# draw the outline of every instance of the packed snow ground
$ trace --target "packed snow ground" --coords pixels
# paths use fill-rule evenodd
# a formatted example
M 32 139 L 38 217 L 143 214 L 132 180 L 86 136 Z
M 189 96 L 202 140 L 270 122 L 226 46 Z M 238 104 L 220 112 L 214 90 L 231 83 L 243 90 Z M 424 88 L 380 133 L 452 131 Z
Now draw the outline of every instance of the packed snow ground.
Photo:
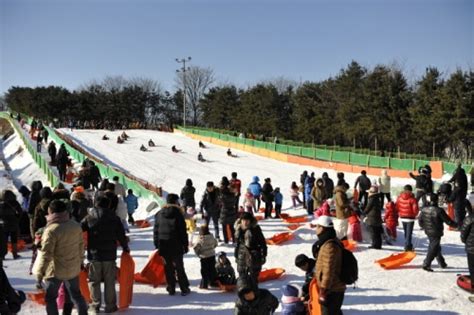
M 196 141 L 180 134 L 171 134 L 152 131 L 132 130 L 126 131 L 131 138 L 124 144 L 116 144 L 115 140 L 121 132 L 78 130 L 71 131 L 62 129 L 74 140 L 95 155 L 113 165 L 162 187 L 167 191 L 179 193 L 187 178 L 192 178 L 197 191 L 196 196 L 198 204 L 207 181 L 211 180 L 218 184 L 222 176 L 229 176 L 232 171 L 237 171 L 245 189 L 253 176 L 258 175 L 262 182 L 265 177 L 272 178 L 273 187 L 280 187 L 285 198 L 283 209 L 290 208 L 288 188 L 292 181 L 298 181 L 300 173 L 305 169 L 313 171 L 320 177 L 322 170 L 272 160 L 234 149 L 239 158 L 226 157 L 226 148 L 207 143 L 208 149 L 199 149 Z M 345 314 L 473 314 L 472 305 L 467 299 L 468 294 L 456 286 L 456 273 L 467 273 L 467 263 L 463 245 L 457 232 L 446 231 L 442 241 L 443 249 L 449 268 L 441 271 L 434 262 L 435 273 L 429 273 L 421 270 L 421 264 L 426 254 L 427 242 L 423 232 L 416 228 L 414 234 L 414 242 L 418 255 L 410 264 L 398 270 L 386 271 L 374 264 L 375 260 L 399 251 L 403 248 L 403 232 L 399 226 L 397 243 L 392 246 L 385 245 L 383 250 L 369 250 L 367 240 L 359 245 L 356 255 L 359 262 L 359 280 L 356 288 L 347 288 L 343 309 Z M 135 284 L 132 307 L 123 313 L 132 314 L 232 314 L 236 294 L 198 289 L 200 270 L 199 259 L 190 251 L 185 257 L 185 265 L 193 293 L 186 297 L 167 295 L 164 287 L 153 288 L 149 286 Z M 307 225 L 295 231 L 295 239 L 280 246 L 270 246 L 265 268 L 282 267 L 286 270 L 286 276 L 280 280 L 262 283 L 261 287 L 270 289 L 277 297 L 281 297 L 280 287 L 289 282 L 300 285 L 304 282 L 303 273 L 294 266 L 294 257 L 301 252 L 311 257 L 311 245 L 316 239 L 314 231 Z M 153 248 L 152 237 L 152 228 L 142 229 L 132 229 L 130 243 L 137 271 L 141 270 Z M 10 259 L 5 261 L 6 271 L 15 287 L 29 291 L 33 290 L 34 279 L 27 272 L 31 256 L 30 252 L 23 252 L 23 258 L 14 262 Z M 259 222 L 266 237 L 287 230 L 284 222 L 272 219 Z M 44 314 L 44 308 L 28 302 L 21 314 Z M 138 151 L 141 144 L 146 145 L 150 137 L 158 146 L 147 152 Z M 393 179 L 394 192 L 406 183 L 415 184 L 412 180 Z M 232 246 L 221 244 L 215 251 L 226 251 L 234 263 Z M 357 174 L 346 174 L 348 183 L 353 183 Z M 210 162 L 197 162 L 198 151 Z M 146 217 L 143 201 L 137 216 Z M 171 153 L 172 144 L 184 151 L 180 153 Z M 302 209 L 287 211 L 293 215 L 304 214 Z M 104 132 L 111 138 L 107 141 L 100 140 Z M 327 170 L 331 177 L 335 179 L 335 171 Z

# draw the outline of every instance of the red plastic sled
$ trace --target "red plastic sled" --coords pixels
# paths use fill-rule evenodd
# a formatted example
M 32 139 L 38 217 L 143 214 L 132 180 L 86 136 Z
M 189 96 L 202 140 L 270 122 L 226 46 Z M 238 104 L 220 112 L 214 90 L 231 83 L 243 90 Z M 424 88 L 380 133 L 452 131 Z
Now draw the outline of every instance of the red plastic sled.
M 317 279 L 313 278 L 309 286 L 309 293 L 308 310 L 310 315 L 321 315 L 321 308 L 319 302 L 319 289 L 317 283 Z
M 287 213 L 281 213 L 280 216 L 280 218 L 285 219 L 289 218 L 291 216 Z
M 280 279 L 278 278 L 282 277 L 285 272 L 285 269 L 281 268 L 273 268 L 271 269 L 266 269 L 261 271 L 258 277 L 258 283 L 263 282 L 271 280 Z
M 132 258 L 129 253 L 123 252 L 121 256 L 120 267 L 119 284 L 120 288 L 119 295 L 119 308 L 122 309 L 128 308 L 132 301 L 133 293 L 134 274 L 135 268 L 135 264 Z
M 264 220 L 264 217 L 262 216 L 255 216 L 255 218 L 257 221 Z
M 32 301 L 41 305 L 46 305 L 45 300 L 45 292 L 43 291 L 39 291 L 37 292 L 27 292 L 27 297 Z
M 447 207 L 448 212 L 448 216 L 452 219 L 451 220 L 455 221 L 455 215 L 454 210 L 453 203 L 448 203 L 448 209 Z M 449 225 L 448 230 L 455 230 L 455 228 L 454 228 L 450 226 Z
M 470 293 L 474 293 L 474 289 L 472 287 L 471 280 L 469 275 L 459 275 L 457 278 L 457 285 L 462 289 Z
M 92 301 L 90 295 L 90 291 L 88 285 L 88 272 L 85 270 L 81 270 L 80 275 L 79 273 L 80 289 L 81 293 L 87 303 L 90 303 Z
M 293 237 L 292 232 L 283 232 L 285 233 L 281 233 L 277 234 L 270 238 L 266 240 L 266 243 L 269 245 L 277 245 L 283 243 L 292 239 Z
M 359 191 L 355 188 L 354 187 L 353 194 L 353 201 L 357 202 L 359 197 Z
M 19 252 L 24 250 L 26 246 L 26 245 L 24 240 L 18 240 L 17 243 L 17 251 Z M 12 247 L 11 242 L 8 242 L 8 251 L 11 252 L 12 252 Z
M 413 251 L 408 251 L 400 253 L 396 254 L 393 254 L 385 258 L 377 260 L 375 262 L 385 269 L 395 269 L 401 266 L 410 262 L 416 257 L 416 253 Z
M 287 226 L 287 228 L 293 231 L 297 229 L 303 225 L 301 224 L 291 224 Z
M 227 292 L 232 292 L 236 289 L 236 285 L 234 284 L 223 284 L 219 283 L 219 287 L 222 291 Z
M 298 217 L 292 217 L 284 218 L 283 220 L 284 222 L 293 224 L 296 223 L 304 223 L 308 221 L 308 220 L 307 216 L 300 216 Z
M 160 256 L 158 251 L 156 249 L 151 255 L 147 264 L 140 273 L 141 278 L 138 279 L 142 280 L 144 278 L 148 282 L 155 287 L 159 285 L 166 284 L 166 280 L 165 275 L 163 258 Z M 141 282 L 140 280 L 136 282 Z
M 346 249 L 352 252 L 356 249 L 357 245 L 357 242 L 353 240 L 343 240 L 342 243 L 345 249 Z

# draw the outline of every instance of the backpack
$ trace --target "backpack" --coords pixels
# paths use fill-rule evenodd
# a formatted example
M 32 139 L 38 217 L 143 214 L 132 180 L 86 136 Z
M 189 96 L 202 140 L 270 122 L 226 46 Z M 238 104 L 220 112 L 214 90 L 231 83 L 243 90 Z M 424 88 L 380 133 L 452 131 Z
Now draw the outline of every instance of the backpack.
M 340 277 L 341 281 L 348 285 L 354 284 L 358 279 L 358 264 L 357 260 L 351 251 L 344 248 L 343 244 L 339 241 L 334 241 L 342 248 L 342 257 L 341 272 Z

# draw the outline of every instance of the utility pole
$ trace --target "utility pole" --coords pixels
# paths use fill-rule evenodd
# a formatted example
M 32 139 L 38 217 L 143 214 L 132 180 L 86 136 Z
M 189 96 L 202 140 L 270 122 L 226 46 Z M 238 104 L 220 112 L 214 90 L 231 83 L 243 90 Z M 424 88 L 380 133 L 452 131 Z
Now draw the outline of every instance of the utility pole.
M 176 58 L 175 61 L 183 65 L 182 66 L 181 68 L 176 70 L 177 73 L 183 72 L 183 126 L 185 129 L 186 125 L 186 71 L 191 69 L 190 68 L 186 68 L 186 62 L 187 62 L 191 61 L 191 57 L 186 57 L 188 58 L 181 58 L 183 59 Z

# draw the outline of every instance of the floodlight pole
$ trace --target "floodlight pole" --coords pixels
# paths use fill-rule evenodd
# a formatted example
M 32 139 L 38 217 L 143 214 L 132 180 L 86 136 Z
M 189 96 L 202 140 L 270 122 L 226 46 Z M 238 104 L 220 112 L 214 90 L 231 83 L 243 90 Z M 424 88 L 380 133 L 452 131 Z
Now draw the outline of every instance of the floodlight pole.
M 183 74 L 183 126 L 185 129 L 186 125 L 186 70 L 189 70 L 189 68 L 186 68 L 186 62 L 187 62 L 191 61 L 191 57 L 186 57 L 188 58 L 180 58 L 182 59 L 176 58 L 175 61 L 183 65 L 182 66 L 181 68 L 176 70 L 177 73 L 182 72 Z

